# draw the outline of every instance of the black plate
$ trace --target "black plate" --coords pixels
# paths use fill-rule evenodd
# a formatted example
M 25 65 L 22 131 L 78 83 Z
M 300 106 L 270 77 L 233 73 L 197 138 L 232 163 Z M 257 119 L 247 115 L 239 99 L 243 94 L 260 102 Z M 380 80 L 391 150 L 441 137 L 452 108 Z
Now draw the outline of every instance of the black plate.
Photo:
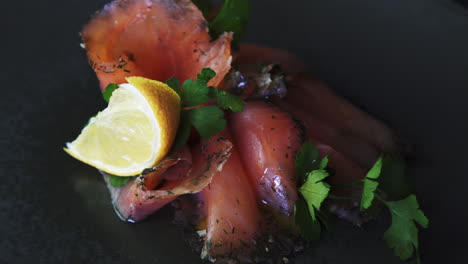
M 62 150 L 64 143 L 75 138 L 89 117 L 104 107 L 95 76 L 87 63 L 84 51 L 80 49 L 78 32 L 93 12 L 105 4 L 105 0 L 31 1 L 3 2 L 0 19 L 2 27 L 1 44 L 2 57 L 0 74 L 2 109 L 0 203 L 0 262 L 15 263 L 43 262 L 50 263 L 199 263 L 198 253 L 191 251 L 181 230 L 171 223 L 171 210 L 167 207 L 145 222 L 134 225 L 121 223 L 114 214 L 106 191 L 96 170 L 70 158 Z M 466 197 L 468 162 L 467 96 L 468 80 L 468 12 L 454 2 L 439 0 L 339 0 L 291 1 L 255 0 L 253 18 L 247 40 L 289 50 L 299 55 L 312 66 L 314 73 L 356 104 L 399 130 L 415 147 L 407 174 L 416 182 L 420 203 L 431 221 L 430 229 L 421 232 L 421 252 L 423 263 L 463 263 L 467 260 Z M 337 231 L 297 258 L 297 263 L 400 263 L 380 238 L 386 224 L 372 223 L 362 231 L 345 223 L 338 223 Z

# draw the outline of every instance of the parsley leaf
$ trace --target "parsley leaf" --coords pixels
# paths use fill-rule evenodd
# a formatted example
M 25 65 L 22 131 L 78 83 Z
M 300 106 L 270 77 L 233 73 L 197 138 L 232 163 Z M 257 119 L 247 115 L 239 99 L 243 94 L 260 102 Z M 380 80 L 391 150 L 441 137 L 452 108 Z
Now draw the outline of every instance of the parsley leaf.
M 213 135 L 223 130 L 226 126 L 226 121 L 224 118 L 224 113 L 219 107 L 226 109 L 230 109 L 235 112 L 241 112 L 245 103 L 241 98 L 223 91 L 219 90 L 215 87 L 207 86 L 208 81 L 215 77 L 216 73 L 211 68 L 204 68 L 197 76 L 197 80 L 190 79 L 185 81 L 180 88 L 179 79 L 172 77 L 165 82 L 180 95 L 182 108 L 179 126 L 174 144 L 179 147 L 186 143 L 192 130 L 192 125 L 198 132 L 202 139 L 208 139 Z M 206 104 L 211 100 L 216 100 L 217 105 Z
M 391 211 L 392 223 L 388 230 L 384 234 L 384 239 L 387 243 L 389 247 L 394 249 L 395 254 L 402 260 L 406 260 L 413 255 L 414 249 L 418 250 L 418 231 L 415 222 L 426 228 L 429 222 L 420 209 L 415 195 L 412 194 L 401 200 L 395 201 L 386 201 L 374 193 L 379 186 L 386 194 L 389 185 L 394 197 L 408 191 L 408 186 L 404 178 L 404 162 L 397 157 L 387 156 L 381 156 L 369 171 L 363 181 L 364 184 L 362 192 L 361 203 L 361 210 L 370 208 L 375 197 L 379 198 L 387 207 Z M 395 176 L 397 181 L 393 182 Z
M 327 167 L 329 160 L 328 155 L 326 156 L 320 161 L 319 165 L 319 169 L 323 170 L 324 169 Z
M 321 226 L 319 222 L 312 219 L 310 215 L 309 209 L 304 199 L 300 197 L 295 203 L 294 212 L 294 221 L 300 232 L 305 239 L 312 240 L 319 239 L 321 231 Z
M 325 169 L 328 164 L 328 155 L 321 160 L 319 159 L 320 153 L 311 142 L 305 142 L 296 156 L 295 165 L 297 183 L 299 186 L 299 192 L 301 195 L 295 205 L 294 220 L 303 237 L 310 240 L 319 238 L 321 231 L 321 226 L 319 216 L 321 205 L 328 195 L 331 187 L 323 181 L 330 174 Z
M 103 97 L 106 102 L 109 102 L 110 98 L 115 90 L 119 88 L 119 86 L 117 84 L 111 83 L 109 84 L 108 84 L 104 90 L 103 95 Z
M 246 102 L 238 96 L 234 95 L 222 90 L 220 90 L 215 87 L 210 87 L 210 94 L 212 98 L 217 100 L 217 104 L 222 108 L 225 109 L 229 109 L 234 112 L 242 112 L 243 110 L 243 106 Z
M 318 163 L 320 153 L 311 142 L 305 142 L 302 146 L 300 151 L 296 154 L 295 166 L 297 181 L 300 186 L 306 181 L 307 174 L 312 171 L 321 167 Z
M 190 79 L 184 82 L 180 94 L 182 107 L 189 107 L 198 106 L 204 104 L 210 100 L 209 91 L 211 90 L 207 86 L 205 80 L 198 80 L 194 81 Z
M 174 77 L 169 78 L 171 79 L 166 80 L 166 82 L 165 83 L 177 93 L 180 94 L 180 83 L 178 79 Z
M 226 120 L 222 117 L 224 117 L 224 112 L 216 106 L 212 105 L 188 110 L 181 111 L 181 118 L 174 145 L 179 146 L 183 146 L 187 141 L 190 135 L 191 128 L 193 125 L 200 135 L 202 139 L 209 139 L 213 135 L 217 133 L 222 131 L 226 126 Z
M 235 44 L 246 30 L 248 18 L 250 17 L 250 0 L 226 0 L 221 8 L 221 9 L 217 15 L 213 20 L 209 22 L 209 28 L 212 38 L 216 38 L 224 32 L 234 32 L 233 41 Z
M 190 111 L 181 111 L 181 115 L 178 130 L 174 141 L 174 145 L 178 147 L 182 147 L 187 142 L 190 135 L 192 125 L 190 119 Z
M 109 175 L 109 183 L 114 187 L 121 187 L 127 184 L 133 177 L 123 177 L 110 174 Z
M 402 200 L 396 201 L 384 201 L 385 204 L 391 212 L 392 220 L 391 226 L 389 228 L 384 234 L 384 239 L 387 243 L 389 247 L 394 249 L 395 255 L 399 256 L 401 260 L 406 260 L 412 256 L 415 248 L 417 250 L 419 245 L 418 240 L 418 230 L 415 223 L 417 223 L 424 228 L 428 228 L 429 221 L 422 211 L 420 209 L 415 195 L 412 194 Z
M 360 205 L 361 209 L 368 209 L 372 204 L 372 202 L 375 196 L 374 192 L 375 192 L 379 184 L 380 183 L 376 180 L 379 178 L 382 168 L 382 164 L 383 156 L 380 156 L 379 158 L 369 171 L 366 176 L 364 180 L 363 179 L 364 184 L 362 192 L 361 202 Z
M 309 210 L 311 216 L 313 221 L 316 221 L 315 211 L 320 209 L 322 203 L 328 195 L 330 188 L 329 184 L 322 181 L 329 176 L 328 172 L 323 169 L 319 169 L 313 171 L 309 173 L 306 182 L 299 188 L 299 192 L 300 192 L 304 198 L 308 206 Z
M 198 80 L 202 80 L 206 82 L 207 84 L 209 80 L 210 80 L 216 76 L 216 72 L 214 71 L 210 68 L 203 68 L 200 74 L 197 74 L 197 78 Z
M 191 109 L 189 114 L 189 118 L 191 122 L 196 129 L 199 133 L 202 139 L 209 139 L 213 135 L 217 133 L 222 131 L 226 126 L 226 120 L 222 117 L 224 117 L 224 112 L 216 106 L 212 105 L 199 108 Z

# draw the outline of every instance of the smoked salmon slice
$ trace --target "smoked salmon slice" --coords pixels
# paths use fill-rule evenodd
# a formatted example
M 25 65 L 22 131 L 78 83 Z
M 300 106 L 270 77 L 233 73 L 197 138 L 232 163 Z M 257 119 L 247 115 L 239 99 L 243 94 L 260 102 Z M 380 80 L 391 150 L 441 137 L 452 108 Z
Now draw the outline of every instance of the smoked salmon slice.
M 261 215 L 254 192 L 249 183 L 248 177 L 244 169 L 237 149 L 234 147 L 228 160 L 220 173 L 216 174 L 211 182 L 201 193 L 202 198 L 205 204 L 207 229 L 204 249 L 202 253 L 211 260 L 219 261 L 222 259 L 227 259 L 234 258 L 240 260 L 244 258 L 248 259 L 250 254 L 255 248 L 253 242 L 260 233 L 259 226 L 261 219 Z
M 275 100 L 275 104 L 279 106 L 282 109 L 292 114 L 295 118 L 299 119 L 304 126 L 308 137 L 313 142 L 321 142 L 329 145 L 338 151 L 342 153 L 357 163 L 364 168 L 370 169 L 379 156 L 380 152 L 375 146 L 362 139 L 346 133 L 315 117 L 313 113 L 303 111 L 295 106 L 282 100 Z
M 156 80 L 164 81 L 174 76 L 182 81 L 195 78 L 202 68 L 209 67 L 218 74 L 210 81 L 209 85 L 217 86 L 231 67 L 231 47 L 232 33 L 226 33 L 220 36 L 217 40 L 210 42 L 210 36 L 208 32 L 208 24 L 199 9 L 190 0 L 115 0 L 104 7 L 84 28 L 82 32 L 82 38 L 84 46 L 87 51 L 89 62 L 97 74 L 102 90 L 110 83 L 125 83 L 125 77 L 132 76 L 140 76 Z
M 232 143 L 223 137 L 215 135 L 208 140 L 200 143 L 195 149 L 197 155 L 193 157 L 193 166 L 191 170 L 186 171 L 185 175 L 180 171 L 168 169 L 161 175 L 153 174 L 153 176 L 161 177 L 164 181 L 155 189 L 147 189 L 144 177 L 138 177 L 124 186 L 117 188 L 112 186 L 108 181 L 109 176 L 104 174 L 115 210 L 118 215 L 122 220 L 133 223 L 141 220 L 145 218 L 181 195 L 200 192 L 204 188 L 210 183 L 214 175 L 221 171 L 223 166 L 228 159 L 232 148 Z M 163 160 L 161 163 L 168 162 Z M 188 168 L 184 166 L 181 168 Z
M 244 106 L 244 111 L 240 113 L 233 113 L 230 118 L 230 123 L 234 138 L 235 145 L 241 154 L 241 158 L 244 165 L 249 176 L 250 181 L 260 201 L 277 212 L 284 215 L 292 215 L 294 211 L 294 204 L 298 196 L 295 177 L 295 170 L 294 165 L 296 153 L 301 147 L 304 135 L 302 129 L 298 123 L 294 121 L 291 115 L 275 106 L 262 101 L 249 101 Z
M 310 114 L 322 120 L 327 124 L 334 127 L 344 134 L 349 134 L 368 142 L 376 147 L 379 152 L 394 153 L 405 153 L 410 150 L 408 144 L 401 139 L 396 133 L 381 121 L 371 116 L 346 100 L 337 94 L 327 85 L 315 79 L 302 75 L 309 71 L 309 67 L 305 64 L 296 56 L 285 50 L 278 49 L 252 44 L 240 44 L 240 51 L 235 54 L 235 58 L 233 64 L 280 64 L 281 68 L 288 76 L 285 78 L 288 89 L 288 94 L 284 100 L 306 114 Z
M 387 126 L 381 121 L 371 116 L 367 113 L 356 107 L 346 100 L 338 95 L 329 87 L 323 83 L 310 77 L 301 76 L 297 76 L 288 82 L 289 86 L 288 94 L 285 98 L 285 101 L 296 106 L 304 112 L 311 113 L 320 119 L 342 131 L 360 138 L 368 141 L 379 149 L 379 151 L 389 153 L 399 153 L 404 146 L 401 146 L 399 140 L 394 131 Z

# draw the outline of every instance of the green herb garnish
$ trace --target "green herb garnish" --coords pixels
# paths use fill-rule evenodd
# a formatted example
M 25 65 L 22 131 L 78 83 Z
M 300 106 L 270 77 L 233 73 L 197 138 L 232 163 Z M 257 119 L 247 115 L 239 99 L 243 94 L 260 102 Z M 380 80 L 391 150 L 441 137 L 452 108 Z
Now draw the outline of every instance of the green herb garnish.
M 319 160 L 320 153 L 311 142 L 305 142 L 296 157 L 295 163 L 296 175 L 298 179 L 299 191 L 301 195 L 295 205 L 295 223 L 300 230 L 303 237 L 310 240 L 319 238 L 321 231 L 321 225 L 316 214 L 320 210 L 321 205 L 328 195 L 331 187 L 323 181 L 329 174 L 325 169 L 328 163 L 328 156 L 321 160 Z
M 201 11 L 206 19 L 209 20 L 208 26 L 211 37 L 215 39 L 225 32 L 233 32 L 233 45 L 236 49 L 239 40 L 245 32 L 247 28 L 247 23 L 250 16 L 250 0 L 225 0 L 221 8 L 214 18 L 212 20 L 210 15 L 214 14 L 213 4 L 213 0 L 194 0 L 194 2 Z
M 322 181 L 329 176 L 328 172 L 323 169 L 319 169 L 313 171 L 309 173 L 306 181 L 299 189 L 299 191 L 306 202 L 308 206 L 309 210 L 311 216 L 313 221 L 317 220 L 315 213 L 315 211 L 319 211 L 322 203 L 327 197 L 329 193 L 330 189 L 330 185 Z
M 228 109 L 237 112 L 242 112 L 244 101 L 239 97 L 217 89 L 216 87 L 208 86 L 208 82 L 217 75 L 211 68 L 204 68 L 197 76 L 197 80 L 186 80 L 180 88 L 180 81 L 173 77 L 165 82 L 181 96 L 181 103 L 182 109 L 178 132 L 175 141 L 176 146 L 184 145 L 187 141 L 193 126 L 200 135 L 202 139 L 208 139 L 213 135 L 225 129 L 226 125 L 226 121 L 224 118 L 224 112 L 219 108 Z M 211 101 L 217 105 L 210 104 Z
M 382 192 L 387 193 L 386 189 L 382 187 L 388 186 L 392 186 L 392 193 L 399 193 L 408 190 L 407 184 L 403 184 L 399 187 L 388 183 L 392 180 L 393 175 L 388 172 L 398 172 L 395 179 L 402 183 L 402 176 L 404 169 L 399 159 L 392 157 L 381 156 L 373 166 L 364 180 L 364 184 L 362 192 L 361 203 L 361 209 L 367 209 L 372 205 L 374 198 L 378 198 L 388 209 L 392 216 L 392 221 L 391 225 L 385 232 L 383 237 L 389 247 L 394 249 L 394 253 L 402 260 L 408 260 L 413 254 L 415 248 L 418 252 L 418 230 L 415 222 L 419 224 L 424 228 L 428 227 L 429 221 L 420 209 L 415 195 L 411 194 L 403 199 L 395 201 L 389 201 L 376 194 L 376 190 L 380 189 Z M 385 186 L 380 185 L 383 178 L 384 171 L 386 173 Z M 416 257 L 419 263 L 419 254 Z
M 109 183 L 114 187 L 121 187 L 127 184 L 133 177 L 123 177 L 110 174 L 109 175 Z
M 234 32 L 233 42 L 236 43 L 246 30 L 247 26 L 247 22 L 250 16 L 250 0 L 225 0 L 225 1 L 219 12 L 213 20 L 209 22 L 210 33 L 214 39 L 224 32 Z
M 224 112 L 218 107 L 214 105 L 211 105 L 203 107 L 189 110 L 189 119 L 191 123 L 199 133 L 202 139 L 209 139 L 213 135 L 225 129 L 226 125 L 226 121 L 224 118 Z
M 415 223 L 417 223 L 424 228 L 428 228 L 429 221 L 420 208 L 415 195 L 412 194 L 402 200 L 396 201 L 383 201 L 390 211 L 392 218 L 391 226 L 386 230 L 383 237 L 389 247 L 394 249 L 394 253 L 402 260 L 408 260 L 413 254 L 415 248 L 417 253 L 419 244 L 418 239 L 418 229 Z M 417 256 L 418 260 L 419 263 L 419 256 Z
M 180 83 L 178 79 L 174 77 L 172 77 L 164 82 L 171 88 L 178 93 L 179 93 L 180 89 Z
M 294 213 L 294 221 L 300 232 L 302 236 L 306 239 L 310 240 L 314 240 L 319 238 L 321 233 L 321 226 L 320 222 L 312 219 L 310 211 L 308 206 L 305 200 L 301 197 L 295 202 Z
M 181 90 L 177 91 L 181 98 L 181 104 L 182 108 L 198 106 L 207 103 L 211 98 L 209 94 L 210 89 L 208 87 L 206 81 L 198 79 L 194 81 L 190 79 L 184 82 Z
M 429 221 L 421 210 L 414 194 L 408 194 L 410 188 L 404 176 L 404 161 L 396 156 L 388 155 L 381 155 L 366 175 L 361 184 L 351 185 L 363 191 L 360 200 L 360 210 L 370 210 L 375 200 L 382 202 L 390 211 L 392 218 L 392 222 L 389 228 L 384 233 L 383 238 L 387 244 L 401 260 L 407 260 L 416 252 L 416 257 L 419 264 L 418 248 L 419 244 L 417 223 L 424 228 L 428 227 Z M 329 194 L 331 186 L 323 181 L 329 178 L 328 156 L 319 161 L 320 153 L 311 142 L 305 142 L 296 157 L 295 166 L 299 189 L 301 195 L 295 205 L 295 222 L 305 239 L 315 239 L 320 237 L 322 220 L 318 218 L 324 199 L 346 199 L 355 200 L 357 197 L 338 197 Z M 387 200 L 382 197 L 382 193 L 391 199 L 406 194 L 405 199 L 395 200 Z
M 203 68 L 200 74 L 197 74 L 197 80 L 201 80 L 207 82 L 216 76 L 216 72 L 210 68 Z
M 319 165 L 319 156 L 320 154 L 318 150 L 314 147 L 313 143 L 309 142 L 305 142 L 302 146 L 300 151 L 296 154 L 295 166 L 297 181 L 299 185 L 302 185 L 306 180 L 308 173 L 316 169 L 318 169 Z
M 382 163 L 383 157 L 381 156 L 369 171 L 363 181 L 364 183 L 362 192 L 362 196 L 360 205 L 361 209 L 368 209 L 371 205 L 375 195 L 374 194 L 379 184 L 379 183 L 376 178 L 379 178 L 381 171 L 382 167 Z
M 115 90 L 119 88 L 119 86 L 117 84 L 111 83 L 109 84 L 108 84 L 104 90 L 103 94 L 102 94 L 105 101 L 108 102 L 109 102 L 110 98 L 111 98 L 112 94 Z
M 243 110 L 243 106 L 246 102 L 238 96 L 229 93 L 223 90 L 220 90 L 215 87 L 210 87 L 210 94 L 211 98 L 217 100 L 217 104 L 222 108 L 227 110 L 228 109 L 234 112 L 242 112 Z

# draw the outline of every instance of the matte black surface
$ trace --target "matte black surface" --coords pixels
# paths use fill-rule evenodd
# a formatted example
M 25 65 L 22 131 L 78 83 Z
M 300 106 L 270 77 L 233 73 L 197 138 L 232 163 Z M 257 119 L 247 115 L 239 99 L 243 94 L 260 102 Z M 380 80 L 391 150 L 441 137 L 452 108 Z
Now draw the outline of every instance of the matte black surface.
M 19 1 L 2 3 L 0 48 L 2 60 L 0 65 L 1 107 L 0 250 L 0 263 L 198 263 L 199 259 L 184 240 L 182 231 L 171 223 L 171 209 L 165 209 L 147 221 L 134 225 L 121 223 L 114 215 L 106 191 L 96 170 L 68 157 L 62 150 L 64 143 L 75 138 L 88 118 L 104 107 L 95 75 L 87 64 L 84 52 L 79 46 L 78 33 L 91 14 L 106 2 L 102 0 L 50 0 L 46 1 Z M 299 55 L 312 66 L 314 73 L 356 104 L 399 130 L 416 147 L 410 163 L 409 176 L 416 182 L 420 203 L 431 221 L 430 229 L 422 231 L 421 251 L 423 263 L 463 263 L 468 261 L 466 249 L 468 232 L 466 221 L 468 174 L 467 104 L 468 74 L 468 12 L 454 2 L 442 0 L 336 0 L 292 1 L 254 0 L 253 18 L 247 40 L 289 50 Z M 372 224 L 362 231 L 341 222 L 336 233 L 299 257 L 296 263 L 400 263 L 379 239 L 386 223 Z

